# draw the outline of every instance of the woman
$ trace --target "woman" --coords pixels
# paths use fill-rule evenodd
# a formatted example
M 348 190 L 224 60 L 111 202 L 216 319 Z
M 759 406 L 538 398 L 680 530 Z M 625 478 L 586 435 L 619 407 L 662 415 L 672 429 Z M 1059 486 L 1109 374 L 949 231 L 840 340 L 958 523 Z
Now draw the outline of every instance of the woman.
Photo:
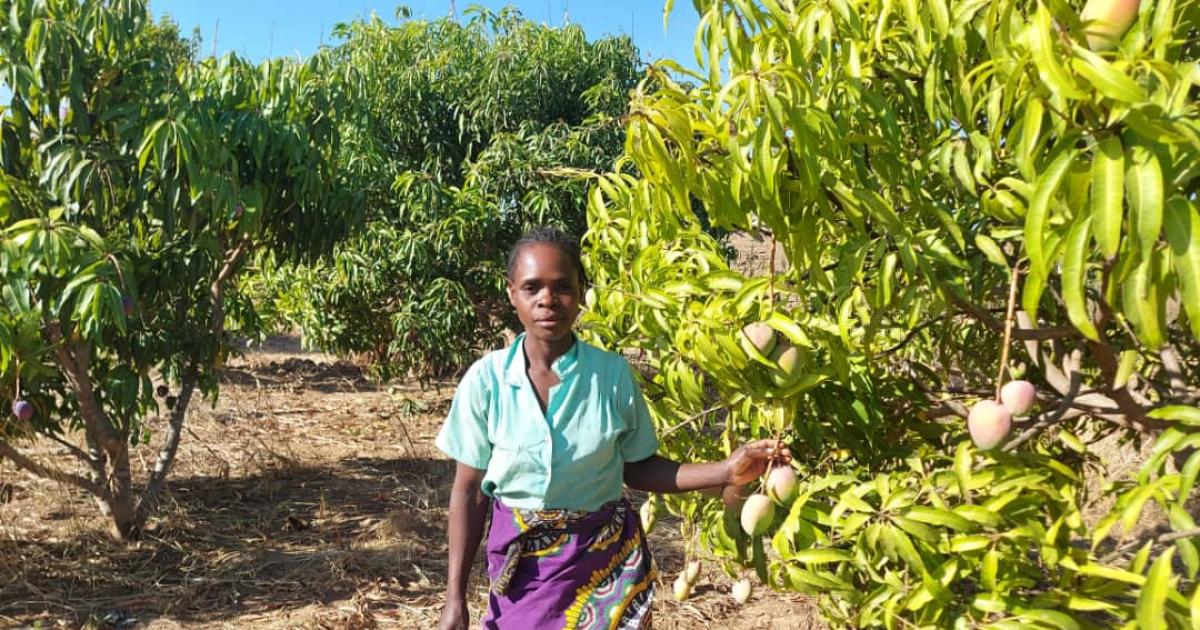
M 637 513 L 622 496 L 622 485 L 650 492 L 732 491 L 762 475 L 773 457 L 785 462 L 790 458 L 783 444 L 765 440 L 740 448 L 722 462 L 684 465 L 655 455 L 658 443 L 644 398 L 624 357 L 588 345 L 572 334 L 583 293 L 584 274 L 578 245 L 556 229 L 530 231 L 515 245 L 508 259 L 507 291 L 525 331 L 508 349 L 490 353 L 472 366 L 462 379 L 436 445 L 458 463 L 449 506 L 449 555 L 446 600 L 439 627 L 444 630 L 468 628 L 466 597 L 470 568 L 482 538 L 489 501 L 492 509 L 486 556 L 491 586 L 483 628 L 528 630 L 605 627 L 648 628 L 655 575 Z

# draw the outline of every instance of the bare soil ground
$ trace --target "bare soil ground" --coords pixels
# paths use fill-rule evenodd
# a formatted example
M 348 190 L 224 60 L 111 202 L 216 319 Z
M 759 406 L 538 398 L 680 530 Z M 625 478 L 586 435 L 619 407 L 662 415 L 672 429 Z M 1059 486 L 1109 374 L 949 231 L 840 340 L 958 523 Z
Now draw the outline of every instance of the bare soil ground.
M 354 365 L 300 350 L 294 338 L 280 338 L 233 361 L 225 371 L 218 404 L 194 403 L 161 515 L 141 542 L 123 544 L 110 539 L 93 503 L 79 491 L 0 466 L 0 628 L 428 628 L 436 626 L 445 578 L 446 507 L 453 468 L 431 444 L 452 396 L 453 382 L 425 391 L 406 385 L 375 387 Z M 682 604 L 670 599 L 670 582 L 681 568 L 683 548 L 676 522 L 662 521 L 651 538 L 663 576 L 655 609 L 656 628 L 821 629 L 812 600 L 758 590 L 749 604 L 738 608 L 729 598 L 729 579 L 709 562 L 693 597 Z M 478 562 L 473 583 L 472 617 L 479 619 L 486 581 Z M 64 463 L 69 457 L 43 442 L 28 449 L 44 461 Z M 136 456 L 143 468 L 150 466 L 151 449 L 141 448 Z

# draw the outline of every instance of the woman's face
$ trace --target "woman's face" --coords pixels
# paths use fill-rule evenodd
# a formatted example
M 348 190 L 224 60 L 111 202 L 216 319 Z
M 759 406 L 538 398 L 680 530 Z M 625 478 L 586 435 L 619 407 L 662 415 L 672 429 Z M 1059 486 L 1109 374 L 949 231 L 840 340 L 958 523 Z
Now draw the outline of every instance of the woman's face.
M 544 341 L 554 341 L 570 335 L 572 326 L 579 313 L 581 294 L 580 280 L 575 265 L 568 254 L 549 244 L 535 243 L 521 248 L 517 254 L 514 268 L 508 281 L 508 295 L 528 336 Z

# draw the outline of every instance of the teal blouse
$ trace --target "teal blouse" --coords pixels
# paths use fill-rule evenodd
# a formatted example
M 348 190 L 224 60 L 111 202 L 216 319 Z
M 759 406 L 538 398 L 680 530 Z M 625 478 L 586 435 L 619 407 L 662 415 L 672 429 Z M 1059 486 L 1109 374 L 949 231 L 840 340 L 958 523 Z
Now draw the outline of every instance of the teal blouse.
M 627 361 L 622 356 L 600 349 L 579 340 L 551 366 L 562 382 L 550 389 L 545 414 L 527 377 L 522 335 L 508 348 L 490 353 L 471 366 L 457 388 L 449 414 L 434 443 L 450 457 L 469 466 L 486 471 L 481 487 L 484 493 L 513 508 L 595 510 L 622 495 L 624 462 L 642 461 L 656 453 L 658 442 L 646 403 Z

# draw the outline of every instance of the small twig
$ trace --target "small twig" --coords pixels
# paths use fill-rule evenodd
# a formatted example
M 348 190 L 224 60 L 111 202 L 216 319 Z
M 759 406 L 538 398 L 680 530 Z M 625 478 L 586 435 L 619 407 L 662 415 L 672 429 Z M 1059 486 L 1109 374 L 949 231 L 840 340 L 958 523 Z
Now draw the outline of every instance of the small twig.
M 1194 528 L 1192 529 L 1169 532 L 1155 537 L 1151 539 L 1152 544 L 1159 544 L 1171 542 L 1182 539 L 1200 536 L 1200 528 Z M 1141 545 L 1145 542 L 1143 539 L 1134 539 L 1123 544 L 1100 560 L 1101 564 L 1108 564 L 1118 559 L 1134 547 Z
M 1200 528 L 1194 528 L 1192 529 L 1184 530 L 1167 533 L 1156 537 L 1155 541 L 1159 543 L 1165 543 L 1186 538 L 1200 536 Z
M 665 437 L 671 434 L 677 430 L 716 411 L 726 408 L 724 405 L 718 405 L 702 411 L 693 415 L 668 429 L 662 433 L 660 437 Z
M 1007 310 L 1004 326 L 1004 335 L 1001 350 L 1000 364 L 995 385 L 996 390 L 995 399 L 999 402 L 1001 389 L 1004 382 L 1004 378 L 1008 368 L 1007 364 L 1010 347 L 1013 324 L 1015 313 L 1015 306 L 1020 268 L 1018 261 L 1013 267 L 1010 273 L 1010 283 Z
M 891 347 L 881 352 L 881 356 L 886 356 L 897 352 L 910 342 L 919 333 L 929 327 L 945 320 L 950 316 L 943 315 L 927 321 L 909 330 L 905 336 L 897 343 Z
M 1168 378 L 1170 385 L 1173 394 L 1186 394 L 1189 390 L 1183 375 L 1182 363 L 1179 356 L 1173 347 L 1169 345 L 1164 345 L 1160 350 L 1159 355 L 1163 365 L 1163 369 Z

